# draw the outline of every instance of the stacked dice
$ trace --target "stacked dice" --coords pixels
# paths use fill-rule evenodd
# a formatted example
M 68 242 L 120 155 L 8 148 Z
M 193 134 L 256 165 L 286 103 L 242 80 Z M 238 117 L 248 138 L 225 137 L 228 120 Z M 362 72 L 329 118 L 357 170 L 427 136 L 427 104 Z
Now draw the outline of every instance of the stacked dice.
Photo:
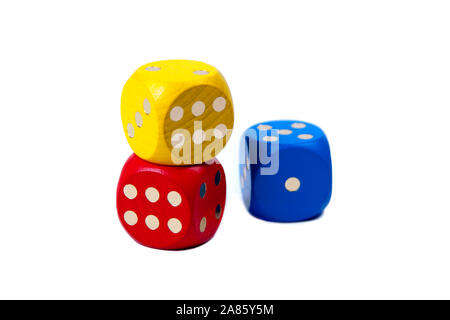
M 234 121 L 233 105 L 229 88 L 223 76 L 216 68 L 202 62 L 183 60 L 169 60 L 150 63 L 139 68 L 124 85 L 121 101 L 121 115 L 123 127 L 128 142 L 134 152 L 123 166 L 117 189 L 117 206 L 119 218 L 123 226 L 130 236 L 139 243 L 149 247 L 161 249 L 180 249 L 194 247 L 204 243 L 212 238 L 220 224 L 223 214 L 226 196 L 226 182 L 223 168 L 215 157 L 225 146 L 231 134 Z

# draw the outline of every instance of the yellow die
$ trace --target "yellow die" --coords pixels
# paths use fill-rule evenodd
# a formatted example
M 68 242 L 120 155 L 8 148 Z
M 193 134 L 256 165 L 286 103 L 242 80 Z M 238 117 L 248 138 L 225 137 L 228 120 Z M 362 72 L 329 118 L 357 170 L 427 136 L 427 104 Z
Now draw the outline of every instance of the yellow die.
M 224 77 L 216 68 L 201 62 L 185 60 L 167 60 L 147 64 L 139 68 L 126 83 L 122 92 L 121 105 L 121 113 L 123 128 L 131 148 L 140 158 L 155 163 L 167 165 L 186 165 L 203 163 L 215 157 L 223 148 L 230 137 L 234 121 L 233 105 L 230 91 Z

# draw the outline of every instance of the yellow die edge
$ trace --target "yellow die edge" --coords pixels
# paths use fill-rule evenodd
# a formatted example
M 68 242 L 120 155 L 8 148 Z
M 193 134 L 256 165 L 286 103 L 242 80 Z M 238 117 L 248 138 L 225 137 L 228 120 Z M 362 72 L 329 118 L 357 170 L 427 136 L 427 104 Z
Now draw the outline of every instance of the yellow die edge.
M 230 90 L 224 77 L 217 69 L 207 64 L 201 62 L 185 60 L 167 60 L 149 63 L 139 68 L 130 78 L 125 85 L 123 90 L 121 104 L 121 109 L 123 128 L 125 134 L 128 142 L 133 151 L 141 158 L 148 161 L 165 165 L 174 165 L 171 156 L 172 146 L 167 145 L 164 135 L 165 119 L 166 115 L 174 100 L 187 89 L 191 88 L 194 82 L 195 86 L 206 85 L 212 86 L 223 92 L 230 102 L 231 113 L 227 118 L 232 118 L 229 129 L 233 130 L 234 120 L 234 108 Z M 159 66 L 163 70 L 170 66 L 170 68 L 177 68 L 180 66 L 186 66 L 186 62 L 192 64 L 189 70 L 195 69 L 202 70 L 206 70 L 210 72 L 208 76 L 199 76 L 192 73 L 186 72 L 182 74 L 183 78 L 179 82 L 180 76 L 178 75 L 175 79 L 162 72 L 163 76 L 148 78 L 145 69 L 152 66 Z M 143 127 L 137 128 L 134 117 L 136 108 L 143 111 L 143 107 L 138 105 L 143 104 L 144 98 L 148 99 L 151 106 L 150 115 L 142 114 L 144 121 Z M 130 122 L 134 127 L 134 137 L 130 138 L 127 127 Z M 205 162 L 211 159 L 209 158 L 202 161 Z M 231 119 L 226 119 L 228 123 Z
M 123 129 L 128 143 L 133 151 L 141 158 L 145 160 L 150 159 L 154 153 L 157 147 L 158 137 L 161 131 L 159 125 L 160 121 L 158 120 L 160 116 L 153 98 L 149 93 L 144 84 L 131 77 L 125 85 L 122 93 L 121 106 L 121 114 Z M 135 112 L 140 112 L 143 119 L 143 125 L 139 128 L 136 123 Z M 143 106 L 145 98 L 150 102 L 150 114 L 146 114 Z M 128 130 L 129 123 L 133 126 L 134 133 L 133 137 L 130 137 Z

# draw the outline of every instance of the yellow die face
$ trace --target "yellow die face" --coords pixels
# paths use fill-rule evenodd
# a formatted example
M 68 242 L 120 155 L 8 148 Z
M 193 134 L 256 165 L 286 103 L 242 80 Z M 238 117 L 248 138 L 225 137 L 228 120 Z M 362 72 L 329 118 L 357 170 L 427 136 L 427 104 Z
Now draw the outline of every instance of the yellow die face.
M 188 165 L 202 163 L 212 159 L 223 149 L 231 134 L 234 121 L 233 105 L 230 92 L 226 81 L 217 69 L 207 64 L 201 62 L 184 60 L 169 60 L 150 63 L 139 68 L 125 84 L 122 95 L 121 108 L 122 121 L 125 134 L 132 149 L 141 158 L 151 162 L 168 165 Z

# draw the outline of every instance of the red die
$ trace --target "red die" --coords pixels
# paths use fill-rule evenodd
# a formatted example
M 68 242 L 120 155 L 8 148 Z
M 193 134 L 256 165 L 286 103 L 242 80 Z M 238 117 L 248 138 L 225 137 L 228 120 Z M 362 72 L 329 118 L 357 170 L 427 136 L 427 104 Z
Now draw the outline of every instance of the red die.
M 117 192 L 117 206 L 119 218 L 122 224 L 131 237 L 139 243 L 149 247 L 161 249 L 181 249 L 197 246 L 206 242 L 212 238 L 221 222 L 226 196 L 226 183 L 224 171 L 220 163 L 216 160 L 211 164 L 204 164 L 192 166 L 163 166 L 145 161 L 133 154 L 124 165 L 119 181 Z

